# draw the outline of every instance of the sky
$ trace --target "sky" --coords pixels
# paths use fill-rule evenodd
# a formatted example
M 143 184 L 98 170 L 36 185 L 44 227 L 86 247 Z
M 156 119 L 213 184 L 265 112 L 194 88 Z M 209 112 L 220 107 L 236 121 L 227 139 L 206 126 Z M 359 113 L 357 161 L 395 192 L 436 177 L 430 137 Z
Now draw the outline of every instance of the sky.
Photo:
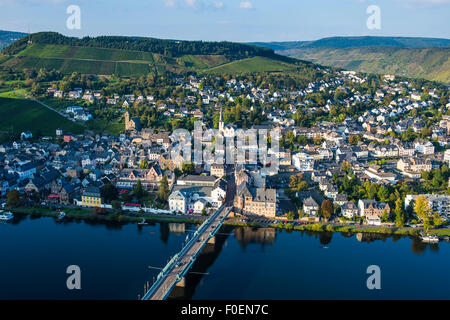
M 54 31 L 70 36 L 79 37 L 105 35 L 142 36 L 170 39 L 191 40 L 251 42 L 262 41 L 300 41 L 313 40 L 333 36 L 404 36 L 450 38 L 450 0 L 125 0 L 0 0 L 0 30 L 19 31 L 23 32 Z M 71 4 L 80 7 L 80 29 L 69 29 L 66 24 L 69 17 L 67 9 Z M 367 13 L 367 8 L 372 5 L 379 6 L 379 29 L 368 29 L 367 21 L 373 13 Z

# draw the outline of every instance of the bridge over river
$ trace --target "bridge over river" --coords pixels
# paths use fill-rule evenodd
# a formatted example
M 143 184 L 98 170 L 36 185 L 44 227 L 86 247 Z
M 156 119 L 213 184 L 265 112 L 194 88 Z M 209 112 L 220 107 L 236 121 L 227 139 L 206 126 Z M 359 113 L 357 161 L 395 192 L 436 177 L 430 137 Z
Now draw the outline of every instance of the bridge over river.
M 156 280 L 150 289 L 145 294 L 141 300 L 165 300 L 172 290 L 177 285 L 184 286 L 185 280 L 185 276 L 194 263 L 201 251 L 208 242 L 214 241 L 214 237 L 233 208 L 231 207 L 223 205 L 206 220 L 204 222 L 195 232 L 180 252 L 175 255 L 167 264 L 158 275 Z

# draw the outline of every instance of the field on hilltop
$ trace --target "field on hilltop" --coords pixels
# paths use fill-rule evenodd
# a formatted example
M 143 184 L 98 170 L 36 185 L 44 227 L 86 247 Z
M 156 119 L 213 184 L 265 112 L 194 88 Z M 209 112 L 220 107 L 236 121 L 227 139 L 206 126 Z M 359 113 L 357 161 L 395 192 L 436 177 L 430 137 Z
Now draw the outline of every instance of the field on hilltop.
M 268 72 L 287 71 L 291 71 L 297 69 L 298 65 L 268 58 L 264 57 L 252 57 L 254 58 L 249 58 L 231 62 L 207 70 L 205 71 L 209 73 L 230 74 L 249 73 L 256 72 Z
M 49 70 L 54 69 L 66 74 L 76 72 L 86 74 L 111 75 L 114 74 L 121 76 L 129 76 L 133 75 L 138 76 L 153 72 L 154 70 L 154 59 L 152 54 L 143 52 L 100 48 L 82 47 L 72 47 L 65 45 L 32 44 L 2 64 L 5 67 L 18 69 L 33 68 L 38 70 L 42 68 Z
M 140 76 L 150 74 L 156 75 L 168 72 L 179 73 L 186 71 L 235 74 L 255 72 L 289 71 L 312 67 L 307 63 L 284 57 L 276 54 L 270 49 L 245 44 L 226 42 L 181 41 L 147 38 L 123 37 L 71 38 L 55 33 L 47 32 L 30 35 L 31 43 L 25 39 L 21 39 L 2 50 L 0 57 L 0 66 L 14 70 L 33 69 L 38 70 L 42 68 L 49 70 L 56 70 L 66 74 L 76 72 L 82 74 L 105 75 L 115 75 L 123 77 Z
M 36 102 L 24 99 L 10 92 L 0 92 L 0 131 L 9 131 L 13 128 L 13 133 L 17 135 L 24 131 L 31 131 L 35 136 L 39 131 L 44 135 L 54 136 L 57 128 L 61 128 L 66 132 L 81 133 L 85 130 L 82 126 L 67 119 L 59 114 L 44 107 Z

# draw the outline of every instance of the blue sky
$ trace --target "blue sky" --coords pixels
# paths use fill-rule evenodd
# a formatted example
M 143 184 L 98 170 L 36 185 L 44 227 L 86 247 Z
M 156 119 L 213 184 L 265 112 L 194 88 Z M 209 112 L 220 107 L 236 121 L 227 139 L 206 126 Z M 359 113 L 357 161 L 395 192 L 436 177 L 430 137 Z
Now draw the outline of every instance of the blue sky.
M 44 31 L 54 31 L 73 36 L 122 35 L 194 40 L 263 41 L 312 40 L 330 36 L 350 36 L 369 35 L 437 37 L 450 38 L 450 0 L 216 0 L 128 0 L 124 1 L 108 0 L 0 0 L 0 29 L 27 32 L 29 25 L 31 32 Z M 81 10 L 81 30 L 70 30 L 65 26 L 68 15 L 65 11 L 69 5 L 78 5 Z M 369 16 L 366 12 L 367 6 L 377 4 L 381 11 L 381 30 L 369 30 L 365 24 Z

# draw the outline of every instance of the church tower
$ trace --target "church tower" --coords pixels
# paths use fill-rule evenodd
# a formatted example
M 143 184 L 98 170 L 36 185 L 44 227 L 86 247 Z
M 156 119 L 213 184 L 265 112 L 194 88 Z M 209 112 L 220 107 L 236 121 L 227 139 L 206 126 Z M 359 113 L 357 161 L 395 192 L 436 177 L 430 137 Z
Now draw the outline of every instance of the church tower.
M 219 132 L 223 132 L 224 131 L 224 127 L 223 116 L 222 105 L 220 108 L 220 112 L 219 127 Z
M 130 114 L 127 110 L 125 113 L 125 130 L 127 131 L 131 129 L 130 126 Z

